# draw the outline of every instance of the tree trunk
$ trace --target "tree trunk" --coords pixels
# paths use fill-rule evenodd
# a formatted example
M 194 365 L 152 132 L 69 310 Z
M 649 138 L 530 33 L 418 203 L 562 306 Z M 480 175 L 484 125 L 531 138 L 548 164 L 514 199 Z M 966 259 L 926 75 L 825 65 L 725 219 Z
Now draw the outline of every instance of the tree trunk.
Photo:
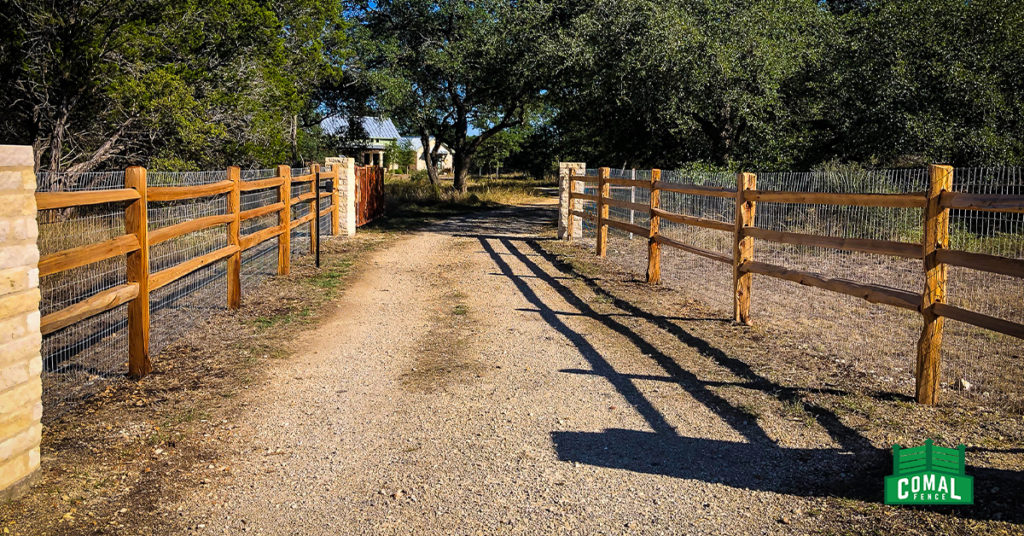
M 422 149 L 422 156 L 425 162 L 426 167 L 430 184 L 435 187 L 439 187 L 440 182 L 436 165 L 436 161 L 434 157 L 437 153 L 430 150 L 430 137 L 428 132 L 424 130 L 420 130 L 420 138 Z
M 460 193 L 466 193 L 468 188 L 468 180 L 467 182 L 469 168 L 471 164 L 471 159 L 464 148 L 461 150 L 457 150 L 453 156 L 454 189 Z

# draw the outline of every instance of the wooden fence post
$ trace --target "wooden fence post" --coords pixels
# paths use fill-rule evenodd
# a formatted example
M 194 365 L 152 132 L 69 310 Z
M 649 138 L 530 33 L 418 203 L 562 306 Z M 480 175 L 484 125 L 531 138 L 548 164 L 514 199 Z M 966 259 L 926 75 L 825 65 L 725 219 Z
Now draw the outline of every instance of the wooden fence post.
M 128 204 L 125 211 L 125 225 L 126 233 L 136 234 L 140 248 L 128 254 L 126 264 L 127 270 L 126 277 L 128 282 L 138 284 L 138 296 L 129 302 L 128 309 L 129 347 L 129 375 L 135 378 L 140 378 L 153 371 L 149 355 L 150 315 L 149 298 L 149 258 L 146 169 L 138 166 L 131 166 L 125 172 L 125 187 L 135 189 L 140 195 L 139 199 Z
M 755 201 L 745 199 L 745 191 L 756 189 L 756 175 L 751 173 L 737 173 L 737 192 L 736 197 L 733 262 L 734 274 L 734 322 L 751 325 L 749 312 L 751 295 L 752 274 L 748 272 L 742 272 L 740 268 L 743 263 L 753 260 L 753 238 L 745 235 L 743 228 L 754 226 Z
M 227 195 L 227 212 L 233 215 L 233 219 L 228 223 L 228 245 L 236 245 L 240 247 L 240 168 L 236 166 L 229 166 L 227 170 L 227 179 L 233 183 L 232 189 Z M 227 258 L 227 299 L 229 309 L 237 309 L 241 303 L 241 250 Z
M 921 308 L 924 324 L 919 342 L 915 374 L 916 378 L 916 399 L 920 404 L 933 405 L 937 403 L 940 377 L 941 349 L 944 319 L 934 313 L 933 306 L 937 303 L 945 303 L 947 291 L 947 265 L 938 261 L 937 250 L 949 248 L 949 209 L 940 206 L 940 196 L 943 191 L 951 191 L 953 184 L 953 168 L 949 166 L 931 165 L 929 169 L 930 184 L 927 194 L 928 200 L 924 212 L 923 255 L 924 260 L 925 282 Z
M 601 167 L 599 171 L 597 214 L 596 254 L 601 257 L 606 256 L 608 227 L 605 221 L 608 217 L 609 211 L 609 206 L 603 201 L 610 196 L 610 188 L 607 180 L 610 174 L 610 168 L 606 167 Z
M 279 224 L 282 228 L 282 232 L 278 238 L 278 275 L 288 275 L 290 271 L 290 244 L 291 222 L 291 177 L 290 166 L 282 165 L 278 167 L 277 175 L 283 178 L 282 184 L 279 188 L 279 200 L 283 202 L 283 207 L 279 214 Z
M 331 215 L 331 232 L 332 236 L 336 236 L 340 234 L 340 195 L 339 191 L 340 187 L 340 164 L 334 163 L 331 167 L 333 174 L 331 178 L 332 182 L 332 187 L 331 202 L 332 206 Z
M 313 179 L 310 183 L 310 190 L 313 195 L 313 199 L 310 203 L 310 209 L 313 215 L 313 219 L 309 222 L 310 248 L 309 252 L 312 254 L 316 251 L 317 242 L 319 238 L 317 231 L 318 220 L 320 216 L 319 213 L 319 206 L 318 185 L 317 186 L 319 168 L 319 164 L 310 164 L 310 172 Z
M 661 169 L 652 169 L 650 180 L 650 202 L 648 243 L 648 258 L 647 281 L 650 284 L 659 284 L 661 276 L 660 270 L 661 244 L 656 241 L 660 225 L 660 218 L 655 214 L 655 210 L 660 207 L 660 190 L 657 185 L 661 178 Z

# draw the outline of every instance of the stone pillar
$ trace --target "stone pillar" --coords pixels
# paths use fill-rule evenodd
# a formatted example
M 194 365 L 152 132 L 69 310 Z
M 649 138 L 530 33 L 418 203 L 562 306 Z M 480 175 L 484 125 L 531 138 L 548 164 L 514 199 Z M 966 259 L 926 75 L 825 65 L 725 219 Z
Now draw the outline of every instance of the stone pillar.
M 33 168 L 33 152 L 30 146 L 0 145 L 0 500 L 10 498 L 24 491 L 38 474 L 40 459 L 41 416 L 42 412 L 40 374 L 42 369 L 38 277 L 38 261 L 36 209 L 35 196 L 36 180 Z
M 585 175 L 586 163 L 559 162 L 559 209 L 558 230 L 557 235 L 558 239 L 566 239 L 568 235 L 568 228 L 570 204 L 569 203 L 569 181 L 568 179 L 570 170 L 574 171 L 575 175 Z M 573 218 L 574 226 L 572 233 L 573 238 L 579 239 L 582 235 L 582 218 Z M 577 209 L 582 206 L 579 201 L 575 201 L 573 209 Z M 580 187 L 576 190 L 580 192 Z
M 326 165 L 334 165 L 339 171 L 340 193 L 340 205 L 344 213 L 342 221 L 343 229 L 342 234 L 348 236 L 354 235 L 356 231 L 356 219 L 355 204 L 356 198 L 355 159 L 347 157 L 330 157 L 325 160 Z

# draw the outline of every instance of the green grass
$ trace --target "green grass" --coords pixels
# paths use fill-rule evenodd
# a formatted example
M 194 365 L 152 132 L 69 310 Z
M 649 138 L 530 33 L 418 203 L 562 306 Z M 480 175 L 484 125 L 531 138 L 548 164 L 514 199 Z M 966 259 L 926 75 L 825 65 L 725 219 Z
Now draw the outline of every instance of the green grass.
M 253 322 L 255 327 L 260 330 L 264 330 L 281 325 L 306 324 L 312 315 L 312 313 L 309 307 L 305 307 L 297 311 L 291 311 L 284 313 L 267 316 L 263 316 L 256 318 Z
M 333 296 L 334 292 L 340 289 L 345 279 L 351 271 L 353 265 L 352 261 L 347 259 L 334 262 L 326 269 L 320 272 L 310 278 L 310 283 L 315 287 L 329 291 L 329 296 Z

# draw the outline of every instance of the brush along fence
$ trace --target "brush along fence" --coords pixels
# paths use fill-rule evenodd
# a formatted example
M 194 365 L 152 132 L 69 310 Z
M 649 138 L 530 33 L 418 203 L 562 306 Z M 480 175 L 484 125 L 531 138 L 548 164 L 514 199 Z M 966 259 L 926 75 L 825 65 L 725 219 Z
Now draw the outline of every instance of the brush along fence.
M 947 299 L 951 268 L 970 269 L 1018 281 L 1024 277 L 1024 227 L 1024 193 L 1016 182 L 1009 188 L 992 188 L 992 173 L 982 170 L 963 170 L 968 182 L 954 190 L 954 169 L 947 166 L 931 166 L 926 170 L 863 172 L 857 180 L 823 181 L 829 174 L 763 174 L 769 188 L 758 187 L 758 176 L 751 173 L 727 174 L 674 174 L 675 180 L 663 180 L 661 169 L 648 172 L 617 172 L 615 177 L 609 167 L 580 172 L 569 167 L 562 213 L 568 221 L 562 227 L 570 240 L 592 225 L 597 256 L 607 255 L 609 228 L 647 238 L 647 282 L 660 283 L 662 247 L 674 248 L 725 266 L 732 276 L 730 290 L 734 322 L 751 324 L 752 277 L 754 273 L 913 312 L 921 316 L 915 371 L 915 393 L 919 403 L 936 404 L 944 320 L 948 318 L 1024 340 L 1024 324 L 976 309 L 997 310 L 1009 316 L 1019 316 L 1020 304 L 991 294 L 987 303 L 973 303 L 976 308 L 953 304 Z M 835 266 L 848 277 L 825 276 L 807 267 L 818 261 L 784 250 L 769 248 L 770 259 L 757 259 L 755 242 L 790 248 L 811 248 L 881 257 L 902 262 L 879 261 L 868 270 L 852 270 L 851 258 L 842 260 Z M 997 254 L 978 252 L 968 237 L 982 237 L 998 245 Z M 957 213 L 958 238 L 951 247 L 950 211 Z M 1000 218 L 978 221 L 969 215 L 976 212 L 999 213 Z M 675 210 L 665 210 L 663 196 L 673 195 Z M 873 282 L 850 280 L 862 273 Z M 666 223 L 683 232 L 665 233 Z M 849 237 L 854 233 L 886 238 Z M 772 189 L 771 185 L 788 185 L 793 189 Z M 909 186 L 922 186 L 922 190 L 902 191 Z M 906 263 L 916 263 L 917 269 L 909 272 Z M 577 226 L 577 218 L 590 225 Z
M 339 184 L 344 178 L 338 165 L 326 170 L 315 166 L 244 171 L 234 166 L 218 172 L 157 172 L 134 166 L 124 171 L 81 175 L 70 185 L 57 173 L 41 173 L 36 198 L 40 231 L 41 329 L 43 334 L 44 392 L 49 417 L 99 389 L 103 379 L 123 376 L 125 369 L 135 378 L 151 372 L 151 330 L 159 344 L 166 344 L 215 309 L 240 307 L 243 289 L 273 275 L 289 274 L 293 255 L 310 254 L 321 236 L 340 232 L 343 203 Z

